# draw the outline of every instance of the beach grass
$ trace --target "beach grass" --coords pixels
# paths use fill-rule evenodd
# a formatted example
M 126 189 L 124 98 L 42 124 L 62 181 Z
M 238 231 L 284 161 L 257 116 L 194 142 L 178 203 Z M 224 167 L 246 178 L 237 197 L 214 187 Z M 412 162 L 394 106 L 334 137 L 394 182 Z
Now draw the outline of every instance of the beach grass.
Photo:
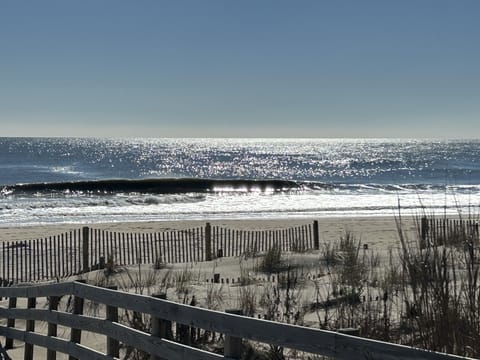
M 457 222 L 461 226 L 450 232 L 431 231 L 426 239 L 420 218 L 406 219 L 398 217 L 392 223 L 395 236 L 379 246 L 375 241 L 385 232 L 361 232 L 353 226 L 345 226 L 341 232 L 337 232 L 316 251 L 285 252 L 273 247 L 266 251 L 235 258 L 217 258 L 212 261 L 186 264 L 146 264 L 125 268 L 108 261 L 106 269 L 84 274 L 83 278 L 90 283 L 101 286 L 117 286 L 124 291 L 147 295 L 164 294 L 170 300 L 219 311 L 238 308 L 244 315 L 293 324 L 352 333 L 360 336 L 465 356 L 480 357 L 480 252 L 478 232 L 471 228 L 476 222 Z M 212 351 L 219 351 L 223 340 L 221 335 L 197 329 L 189 331 L 181 326 L 172 326 L 172 336 L 177 340 Z M 284 359 L 288 358 L 309 359 L 307 355 L 274 346 L 262 346 L 253 342 L 245 345 L 245 353 L 260 359 Z M 119 320 L 130 327 L 149 332 L 150 319 L 140 314 L 125 312 Z M 128 358 L 143 359 L 145 355 L 130 349 L 123 349 Z

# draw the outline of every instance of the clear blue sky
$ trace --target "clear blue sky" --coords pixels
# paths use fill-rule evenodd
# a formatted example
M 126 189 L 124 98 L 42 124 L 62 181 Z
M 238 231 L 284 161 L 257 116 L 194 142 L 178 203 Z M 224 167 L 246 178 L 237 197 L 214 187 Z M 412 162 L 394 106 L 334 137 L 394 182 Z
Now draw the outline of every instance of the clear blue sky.
M 164 136 L 335 137 L 480 137 L 480 0 L 465 0 L 292 1 L 270 0 L 240 1 L 218 0 L 166 1 L 76 0 L 40 1 L 0 0 L 0 136 Z

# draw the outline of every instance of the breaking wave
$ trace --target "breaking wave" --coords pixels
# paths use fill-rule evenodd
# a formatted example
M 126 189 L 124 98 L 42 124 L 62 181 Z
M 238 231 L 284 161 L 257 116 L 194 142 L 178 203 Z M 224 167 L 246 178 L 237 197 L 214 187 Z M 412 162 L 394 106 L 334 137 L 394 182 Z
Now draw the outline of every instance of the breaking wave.
M 236 179 L 208 179 L 186 178 L 161 178 L 159 179 L 119 179 L 103 180 L 18 184 L 4 187 L 0 190 L 0 194 L 5 196 L 20 194 L 34 194 L 41 195 L 51 193 L 62 193 L 67 194 L 84 193 L 96 195 L 109 194 L 130 194 L 134 193 L 158 195 L 172 194 L 171 198 L 157 197 L 142 198 L 142 202 L 156 204 L 183 201 L 195 201 L 194 195 L 187 198 L 174 197 L 173 194 L 200 194 L 230 192 L 261 192 L 276 193 L 296 191 L 316 191 L 362 193 L 399 193 L 446 192 L 453 191 L 461 193 L 480 193 L 480 185 L 413 184 L 387 184 L 365 183 L 361 184 L 333 183 L 269 179 L 262 180 Z

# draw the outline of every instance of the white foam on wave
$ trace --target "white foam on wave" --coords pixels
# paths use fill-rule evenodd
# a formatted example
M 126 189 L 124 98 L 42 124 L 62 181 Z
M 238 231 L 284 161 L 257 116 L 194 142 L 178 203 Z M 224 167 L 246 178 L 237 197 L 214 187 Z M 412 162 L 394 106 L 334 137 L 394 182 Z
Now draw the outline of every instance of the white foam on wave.
M 56 166 L 48 168 L 50 172 L 59 174 L 76 175 L 82 175 L 82 172 L 77 170 L 75 170 L 75 168 L 71 166 Z

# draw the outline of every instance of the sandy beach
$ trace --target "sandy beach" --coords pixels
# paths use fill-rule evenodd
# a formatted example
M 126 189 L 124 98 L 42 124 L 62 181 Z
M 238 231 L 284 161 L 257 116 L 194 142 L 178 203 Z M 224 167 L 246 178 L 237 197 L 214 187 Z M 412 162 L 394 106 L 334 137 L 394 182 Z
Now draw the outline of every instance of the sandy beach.
M 236 229 L 281 229 L 297 225 L 310 224 L 316 219 L 319 223 L 320 242 L 336 242 L 347 231 L 351 232 L 364 243 L 379 249 L 384 249 L 398 246 L 398 235 L 394 215 L 382 217 L 352 217 L 299 219 L 295 218 L 289 219 L 263 220 L 219 220 L 211 221 L 211 225 L 218 225 Z M 176 229 L 186 229 L 204 225 L 206 221 L 187 221 L 183 221 L 134 222 L 79 224 L 61 224 L 36 226 L 0 227 L 0 242 L 27 240 L 48 237 L 87 226 L 98 229 L 122 232 L 147 233 Z M 415 222 L 413 217 L 407 216 L 402 218 L 403 229 L 409 232 L 415 230 Z
M 196 278 L 190 280 L 189 294 L 178 293 L 178 289 L 175 283 L 165 289 L 170 300 L 182 302 L 182 296 L 190 297 L 195 294 L 199 306 L 207 306 L 207 289 L 214 273 L 219 273 L 221 277 L 221 288 L 224 294 L 223 307 L 237 307 L 240 288 L 232 283 L 241 276 L 241 268 L 245 269 L 255 280 L 253 288 L 259 294 L 270 286 L 266 276 L 256 274 L 253 270 L 258 264 L 259 258 L 252 258 L 244 260 L 237 258 L 224 258 L 208 262 L 192 264 L 181 264 L 169 265 L 158 273 L 158 278 L 163 279 L 169 271 L 177 274 L 190 273 Z M 399 246 L 395 217 L 386 217 L 328 218 L 318 218 L 319 224 L 320 245 L 321 249 L 325 244 L 338 242 L 346 231 L 352 232 L 356 238 L 360 240 L 362 244 L 368 244 L 369 251 L 386 254 L 388 249 L 395 249 Z M 167 222 L 101 223 L 85 225 L 90 227 L 105 230 L 123 232 L 148 233 L 176 229 L 186 229 L 203 225 L 204 221 L 171 221 Z M 80 228 L 80 224 L 62 224 L 27 227 L 0 228 L 0 241 L 12 241 L 42 238 Z M 280 229 L 298 225 L 309 224 L 315 219 L 278 219 L 276 220 L 246 220 L 236 221 L 230 220 L 212 221 L 211 224 L 236 229 Z M 291 262 L 305 266 L 305 271 L 313 276 L 319 276 L 318 260 L 323 250 L 319 250 L 301 254 L 285 254 Z M 86 345 L 101 351 L 106 341 L 94 334 L 84 333 L 82 342 Z M 90 283 L 103 282 L 103 271 L 94 271 L 81 276 Z M 303 300 L 306 304 L 314 298 L 314 287 L 312 282 L 311 286 L 307 284 L 303 291 Z M 407 218 L 403 220 L 405 230 L 414 231 L 414 219 Z M 126 276 L 120 272 L 108 281 L 124 283 Z M 316 316 L 305 316 L 304 324 L 308 326 L 315 326 Z M 9 351 L 12 356 L 21 356 L 23 346 L 19 343 L 19 348 Z M 152 272 L 152 265 L 142 265 L 141 271 L 148 275 Z M 42 358 L 45 353 L 44 349 L 37 348 L 35 357 Z M 151 287 L 147 292 L 156 291 L 159 284 Z M 37 306 L 46 307 L 41 299 Z M 45 332 L 45 326 L 40 326 L 38 331 Z M 129 271 L 135 272 L 139 269 L 133 266 Z M 68 336 L 69 331 L 65 330 L 62 336 Z M 58 359 L 63 359 L 64 355 L 58 353 Z M 230 285 L 226 284 L 230 279 Z
M 216 258 L 211 261 L 164 264 L 158 268 L 150 263 L 131 266 L 113 266 L 113 271 L 97 270 L 63 280 L 67 281 L 81 278 L 89 284 L 100 286 L 117 285 L 121 291 L 140 293 L 147 295 L 165 293 L 168 300 L 189 304 L 194 300 L 196 306 L 222 311 L 226 309 L 250 309 L 248 316 L 268 319 L 268 299 L 273 302 L 272 294 L 279 294 L 278 312 L 272 320 L 291 322 L 293 318 L 284 318 L 281 308 L 284 300 L 286 273 L 293 276 L 289 296 L 292 315 L 298 314 L 299 320 L 295 324 L 311 327 L 323 327 L 319 323 L 325 313 L 322 309 L 312 307 L 337 299 L 348 301 L 336 287 L 345 276 L 355 278 L 355 274 L 342 264 L 347 264 L 348 245 L 342 244 L 347 233 L 354 235 L 353 247 L 357 249 L 358 261 L 362 263 L 366 271 L 363 291 L 358 299 L 359 309 L 364 308 L 381 323 L 384 310 L 381 300 L 386 288 L 392 297 L 396 265 L 391 263 L 391 253 L 398 262 L 400 243 L 397 228 L 398 219 L 392 217 L 379 217 L 255 220 L 224 220 L 212 221 L 210 225 L 242 230 L 255 230 L 282 229 L 311 223 L 316 219 L 319 224 L 320 249 L 282 253 L 281 270 L 270 272 L 261 267 L 268 256 L 264 251 L 237 257 Z M 205 221 L 170 221 L 166 222 L 134 222 L 85 224 L 91 228 L 116 232 L 148 233 L 195 228 L 205 225 Z M 0 242 L 42 238 L 81 228 L 80 224 L 63 224 L 27 227 L 0 228 Z M 85 331 L 82 335 L 82 344 L 102 352 L 105 348 L 105 338 Z M 414 217 L 407 216 L 401 218 L 401 229 L 409 240 L 416 241 L 417 221 Z M 396 294 L 389 303 L 389 315 L 392 322 L 398 323 L 404 304 Z M 86 303 L 85 315 L 104 317 L 105 308 Z M 328 324 L 334 329 L 366 326 L 359 323 L 338 322 L 333 321 Z M 22 342 L 15 342 L 15 348 L 8 352 L 14 358 L 23 356 L 23 346 Z M 45 349 L 36 348 L 35 358 L 45 358 Z M 37 298 L 37 308 L 47 308 L 46 299 Z M 64 328 L 59 335 L 67 340 L 71 330 Z M 36 332 L 45 333 L 47 324 L 39 323 Z M 60 305 L 61 311 L 66 311 L 68 299 L 64 298 Z M 122 310 L 121 315 L 123 322 L 128 324 L 128 313 Z M 328 266 L 328 256 L 336 257 L 335 264 Z M 342 307 L 332 305 L 331 311 L 341 311 Z M 26 307 L 25 299 L 21 299 L 18 306 Z M 0 306 L 9 306 L 4 298 Z M 58 354 L 58 359 L 67 359 L 63 354 Z M 17 326 L 24 326 L 21 320 Z M 218 282 L 213 280 L 218 275 Z

